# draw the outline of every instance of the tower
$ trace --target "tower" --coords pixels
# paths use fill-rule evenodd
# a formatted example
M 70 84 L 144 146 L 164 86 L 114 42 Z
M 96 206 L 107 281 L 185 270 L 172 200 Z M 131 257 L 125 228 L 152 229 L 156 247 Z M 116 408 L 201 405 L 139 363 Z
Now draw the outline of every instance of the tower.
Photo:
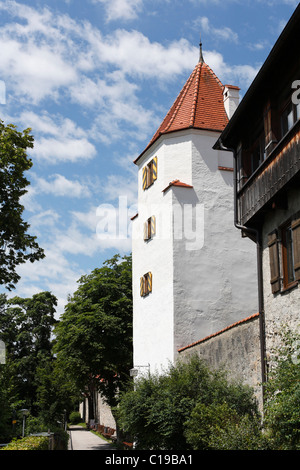
M 138 167 L 138 213 L 132 220 L 133 290 L 133 333 L 134 367 L 141 371 L 159 372 L 175 361 L 178 349 L 205 337 L 257 311 L 256 260 L 254 244 L 249 240 L 242 240 L 239 231 L 234 227 L 232 153 L 213 150 L 213 146 L 237 106 L 238 87 L 224 86 L 204 60 L 200 44 L 200 59 L 162 123 L 145 149 L 134 162 Z

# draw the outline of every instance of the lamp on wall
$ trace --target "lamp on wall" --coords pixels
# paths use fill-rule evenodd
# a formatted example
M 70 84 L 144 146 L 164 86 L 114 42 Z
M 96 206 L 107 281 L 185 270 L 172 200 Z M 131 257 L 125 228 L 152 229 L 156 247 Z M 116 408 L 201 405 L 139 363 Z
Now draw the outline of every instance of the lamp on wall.
M 136 365 L 134 368 L 130 369 L 130 376 L 132 377 L 136 377 L 139 373 L 139 368 L 143 367 L 147 367 L 148 369 L 149 375 L 150 373 L 150 363 L 147 364 L 149 365 Z

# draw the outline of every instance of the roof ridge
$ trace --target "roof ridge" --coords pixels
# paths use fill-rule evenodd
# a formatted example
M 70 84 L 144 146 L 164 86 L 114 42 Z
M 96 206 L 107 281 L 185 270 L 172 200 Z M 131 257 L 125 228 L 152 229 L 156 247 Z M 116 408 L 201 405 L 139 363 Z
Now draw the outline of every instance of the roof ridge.
M 196 112 L 198 97 L 199 90 L 200 84 L 201 73 L 203 62 L 199 62 L 195 69 L 196 70 L 195 85 L 194 91 L 194 95 L 191 112 L 190 126 L 192 127 L 194 124 L 195 120 Z
M 208 68 L 210 72 L 213 76 L 213 77 L 220 86 L 223 91 L 225 87 L 222 83 L 218 77 L 208 64 L 205 64 L 207 68 Z
M 178 111 L 180 108 L 189 89 L 193 79 L 195 73 L 196 67 L 191 74 L 183 88 L 177 97 L 174 103 L 175 104 L 179 98 L 179 101 L 173 112 L 172 116 L 168 124 L 165 129 L 165 132 L 167 132 L 174 120 L 177 115 Z

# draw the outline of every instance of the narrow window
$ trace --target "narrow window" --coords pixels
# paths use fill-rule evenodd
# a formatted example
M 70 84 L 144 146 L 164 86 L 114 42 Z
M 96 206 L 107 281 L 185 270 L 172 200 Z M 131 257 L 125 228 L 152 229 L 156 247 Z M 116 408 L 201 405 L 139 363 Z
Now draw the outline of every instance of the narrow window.
M 153 238 L 156 232 L 156 220 L 155 216 L 151 216 L 153 217 L 148 218 L 144 225 L 144 239 L 145 241 L 149 240 Z
M 157 178 L 157 157 L 155 157 L 143 168 L 142 173 L 142 182 L 143 190 L 144 190 L 150 187 L 154 182 Z
M 281 118 L 282 137 L 289 131 L 300 117 L 300 105 L 298 104 L 296 105 L 291 102 L 290 102 L 283 112 Z
M 146 296 L 152 292 L 152 274 L 153 273 L 149 272 L 148 273 L 141 277 L 140 280 L 140 294 L 142 297 Z
M 148 179 L 147 183 L 148 187 L 153 184 L 153 160 L 148 164 L 147 173 Z

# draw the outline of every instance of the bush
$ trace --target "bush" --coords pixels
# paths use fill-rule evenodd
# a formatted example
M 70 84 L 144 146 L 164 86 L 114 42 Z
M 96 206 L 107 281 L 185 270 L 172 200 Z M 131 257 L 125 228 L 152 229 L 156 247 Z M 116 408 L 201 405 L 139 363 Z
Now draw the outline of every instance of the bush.
M 186 425 L 185 435 L 194 450 L 269 450 L 269 445 L 267 440 L 263 435 L 258 417 L 245 414 L 241 416 L 226 403 L 206 405 L 202 403 L 197 403 Z
M 286 328 L 281 332 L 282 338 L 282 344 L 280 348 L 277 352 L 278 356 L 269 373 L 269 379 L 266 388 L 265 419 L 264 424 L 274 448 L 278 450 L 300 450 L 300 359 L 299 355 L 300 351 L 300 335 Z
M 54 433 L 54 450 L 67 450 L 68 448 L 69 435 L 68 432 L 67 432 L 62 429 L 56 429 Z
M 37 451 L 44 450 L 49 450 L 49 438 L 45 436 L 29 436 L 22 439 L 14 440 L 5 447 L 4 447 L 0 450 L 10 450 L 8 451 L 15 450 L 39 450 Z
M 239 383 L 235 384 L 227 382 L 226 377 L 223 373 L 210 370 L 200 358 L 194 355 L 188 363 L 178 363 L 163 375 L 154 375 L 135 381 L 135 391 L 129 391 L 122 396 L 119 406 L 116 411 L 118 420 L 122 430 L 132 436 L 138 449 L 168 450 L 213 449 L 217 444 L 212 442 L 212 438 L 216 432 L 223 428 L 226 423 L 235 425 L 242 417 L 248 415 L 254 420 L 259 416 L 256 402 L 251 389 Z
M 74 411 L 70 414 L 69 419 L 70 423 L 73 424 L 77 424 L 81 422 L 82 420 L 80 413 L 76 411 Z

